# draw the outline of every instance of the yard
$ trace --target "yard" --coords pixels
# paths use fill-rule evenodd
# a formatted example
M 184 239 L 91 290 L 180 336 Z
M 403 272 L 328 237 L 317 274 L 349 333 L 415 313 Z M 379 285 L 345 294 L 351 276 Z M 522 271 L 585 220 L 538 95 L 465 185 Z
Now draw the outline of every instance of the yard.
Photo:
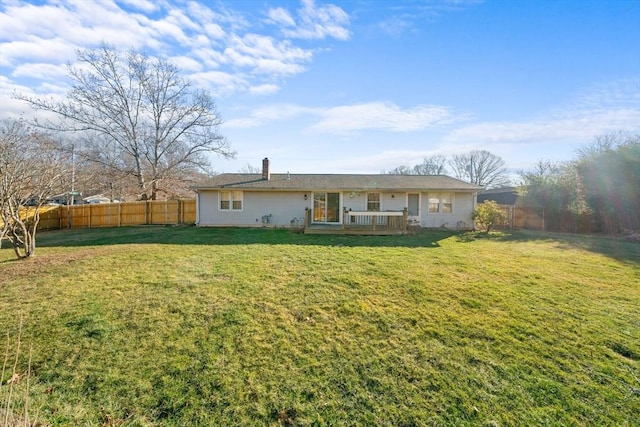
M 16 262 L 12 249 L 0 249 L 0 352 L 7 357 L 0 387 L 0 422 L 22 415 L 26 399 L 30 421 L 47 425 L 217 425 L 420 426 L 443 425 L 637 425 L 640 404 L 640 244 L 608 238 L 523 232 L 485 236 L 436 230 L 409 236 L 382 237 L 305 235 L 270 229 L 213 229 L 186 227 L 129 227 L 40 233 L 35 258 Z M 19 378 L 11 373 L 16 353 Z

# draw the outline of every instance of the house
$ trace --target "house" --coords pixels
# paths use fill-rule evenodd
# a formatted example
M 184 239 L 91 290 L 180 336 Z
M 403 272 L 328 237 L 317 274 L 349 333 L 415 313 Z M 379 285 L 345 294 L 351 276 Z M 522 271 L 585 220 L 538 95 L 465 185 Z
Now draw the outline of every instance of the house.
M 196 225 L 201 226 L 240 226 L 301 227 L 307 232 L 348 232 L 366 234 L 388 234 L 405 232 L 410 225 L 424 227 L 473 228 L 472 213 L 476 206 L 477 193 L 484 188 L 443 175 L 423 176 L 416 175 L 354 174 L 271 174 L 269 160 L 265 157 L 261 174 L 226 173 L 214 176 L 209 184 L 192 187 L 196 192 Z
M 51 206 L 66 205 L 72 205 L 83 204 L 82 193 L 74 191 L 71 192 L 59 194 L 51 196 L 47 199 L 47 204 Z
M 117 203 L 120 201 L 118 200 L 112 200 L 108 197 L 103 195 L 104 194 L 97 194 L 83 198 L 83 202 L 86 204 L 98 204 Z
M 482 203 L 487 200 L 491 200 L 494 201 L 500 205 L 514 206 L 518 199 L 518 189 L 514 187 L 502 187 L 500 188 L 495 188 L 486 190 L 478 194 L 477 199 L 478 203 Z

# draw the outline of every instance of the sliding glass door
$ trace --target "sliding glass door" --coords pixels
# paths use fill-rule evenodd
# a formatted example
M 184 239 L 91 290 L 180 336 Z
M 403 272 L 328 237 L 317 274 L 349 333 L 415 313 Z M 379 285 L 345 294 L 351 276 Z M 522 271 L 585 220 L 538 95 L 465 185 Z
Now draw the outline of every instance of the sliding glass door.
M 340 223 L 340 193 L 322 192 L 315 192 L 313 198 L 313 222 L 320 223 Z

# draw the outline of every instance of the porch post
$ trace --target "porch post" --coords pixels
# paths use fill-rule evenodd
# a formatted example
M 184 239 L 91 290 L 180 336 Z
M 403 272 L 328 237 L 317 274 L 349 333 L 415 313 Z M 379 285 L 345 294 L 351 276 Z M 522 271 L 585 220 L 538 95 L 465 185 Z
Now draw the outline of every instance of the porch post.
M 347 222 L 348 212 L 346 207 L 343 207 L 343 218 L 341 226 L 341 228 L 343 231 L 346 227 Z
M 408 208 L 406 207 L 403 209 L 402 224 L 403 231 L 405 231 L 407 230 L 408 220 Z
M 311 211 L 310 210 L 307 206 L 305 209 L 304 220 L 304 228 L 306 229 L 310 224 Z

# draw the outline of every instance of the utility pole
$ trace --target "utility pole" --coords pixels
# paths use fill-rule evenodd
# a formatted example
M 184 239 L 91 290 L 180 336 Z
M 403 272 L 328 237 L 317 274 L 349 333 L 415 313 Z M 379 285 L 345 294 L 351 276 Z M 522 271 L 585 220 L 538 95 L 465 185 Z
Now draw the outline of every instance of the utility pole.
M 70 205 L 74 205 L 75 193 L 75 146 L 73 143 L 71 147 L 72 163 L 72 167 L 71 188 L 71 200 Z

